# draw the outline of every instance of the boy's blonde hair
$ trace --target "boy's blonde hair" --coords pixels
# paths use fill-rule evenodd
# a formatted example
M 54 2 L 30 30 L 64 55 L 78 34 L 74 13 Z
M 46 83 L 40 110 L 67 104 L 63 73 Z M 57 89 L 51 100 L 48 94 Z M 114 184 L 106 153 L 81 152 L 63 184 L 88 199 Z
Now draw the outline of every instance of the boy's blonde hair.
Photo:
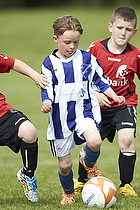
M 134 28 L 136 28 L 137 24 L 137 17 L 135 12 L 134 9 L 127 7 L 120 7 L 116 9 L 113 14 L 111 20 L 112 25 L 116 19 L 117 18 L 121 18 L 125 21 L 133 22 L 134 20 Z
M 77 18 L 73 17 L 75 16 L 67 15 L 63 15 L 65 16 L 60 17 L 54 21 L 53 25 L 54 35 L 58 36 L 63 34 L 64 32 L 68 30 L 79 31 L 79 32 L 82 36 L 83 31 L 82 27 L 80 23 Z

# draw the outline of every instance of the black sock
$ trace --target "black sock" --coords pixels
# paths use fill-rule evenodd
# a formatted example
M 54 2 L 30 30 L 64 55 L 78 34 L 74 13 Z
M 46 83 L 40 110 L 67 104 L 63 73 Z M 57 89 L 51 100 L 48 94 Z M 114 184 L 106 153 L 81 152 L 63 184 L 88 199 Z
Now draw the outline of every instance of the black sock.
M 130 186 L 133 179 L 133 174 L 135 165 L 136 157 L 136 152 L 134 151 L 135 152 L 124 153 L 120 152 L 118 163 L 119 164 L 119 168 L 120 182 L 120 187 L 122 187 L 126 184 L 130 184 Z
M 38 145 L 37 140 L 38 140 L 37 138 L 36 142 L 32 143 L 27 143 L 23 141 L 22 140 L 21 147 L 21 153 L 23 161 L 24 166 L 23 170 L 25 174 L 26 175 L 30 177 L 31 179 L 34 175 L 34 171 L 35 172 L 37 166 L 38 152 Z
M 79 160 L 79 164 L 78 173 L 79 174 L 78 181 L 81 182 L 86 183 L 87 182 L 89 178 L 88 177 L 87 171 L 86 170 L 80 162 Z

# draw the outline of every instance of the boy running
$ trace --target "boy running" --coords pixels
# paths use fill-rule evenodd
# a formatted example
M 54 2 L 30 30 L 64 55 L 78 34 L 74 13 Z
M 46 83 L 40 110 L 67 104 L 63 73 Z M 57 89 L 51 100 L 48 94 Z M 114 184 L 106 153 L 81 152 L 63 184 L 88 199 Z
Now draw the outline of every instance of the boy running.
M 100 122 L 101 122 L 100 109 L 97 99 L 92 90 L 92 86 L 96 86 L 102 92 L 103 92 L 113 99 L 117 103 L 124 104 L 125 100 L 123 96 L 117 96 L 112 90 L 102 72 L 102 69 L 95 57 L 88 52 L 77 49 L 83 30 L 81 25 L 77 19 L 70 15 L 66 15 L 57 19 L 53 24 L 54 33 L 53 38 L 54 42 L 58 45 L 58 49 L 54 50 L 50 55 L 46 57 L 42 65 L 42 73 L 47 76 L 50 82 L 49 87 L 41 90 L 42 102 L 42 106 L 41 111 L 44 113 L 49 113 L 49 124 L 47 132 L 47 139 L 50 143 L 52 155 L 58 157 L 59 173 L 59 179 L 64 191 L 62 197 L 61 204 L 73 204 L 75 201 L 74 196 L 75 198 L 72 167 L 72 162 L 70 152 L 73 147 L 75 147 L 75 143 L 80 144 L 85 141 L 87 142 L 86 149 L 86 154 L 82 156 L 81 161 L 90 178 L 94 176 L 93 171 L 93 167 L 100 154 L 101 139 L 99 134 Z

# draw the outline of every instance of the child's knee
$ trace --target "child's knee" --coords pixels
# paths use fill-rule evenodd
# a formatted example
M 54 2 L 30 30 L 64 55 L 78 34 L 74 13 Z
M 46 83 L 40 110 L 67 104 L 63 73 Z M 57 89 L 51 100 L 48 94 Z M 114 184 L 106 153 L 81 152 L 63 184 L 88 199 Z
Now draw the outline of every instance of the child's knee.
M 37 133 L 36 129 L 33 125 L 29 127 L 29 130 L 27 130 L 28 134 L 28 136 L 27 141 L 31 141 L 29 142 L 31 143 L 35 142 L 37 137 Z
M 29 121 L 26 121 L 24 122 L 20 125 L 18 135 L 21 139 L 27 143 L 34 143 L 36 141 L 37 137 L 37 133 L 36 129 L 33 124 Z
M 90 149 L 94 151 L 98 151 L 100 149 L 101 145 L 102 142 L 100 138 L 98 139 L 97 139 L 93 141 L 91 141 L 88 145 Z
M 67 163 L 65 162 L 61 162 L 59 165 L 59 169 L 60 173 L 64 176 L 69 174 L 71 169 L 72 169 L 72 162 Z

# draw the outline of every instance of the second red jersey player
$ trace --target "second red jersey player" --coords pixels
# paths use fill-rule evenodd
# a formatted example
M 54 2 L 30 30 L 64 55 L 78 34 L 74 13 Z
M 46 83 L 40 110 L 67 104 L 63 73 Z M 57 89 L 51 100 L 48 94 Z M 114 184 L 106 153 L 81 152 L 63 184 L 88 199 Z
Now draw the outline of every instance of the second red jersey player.
M 120 152 L 118 160 L 119 176 L 120 181 L 119 190 L 121 195 L 130 196 L 137 196 L 137 194 L 132 187 L 132 185 L 136 156 L 135 141 L 134 141 L 136 129 L 136 109 L 138 102 L 138 98 L 136 92 L 136 87 L 134 81 L 134 75 L 136 74 L 140 80 L 140 51 L 130 43 L 131 38 L 135 35 L 137 31 L 136 27 L 137 23 L 137 17 L 134 9 L 127 7 L 119 7 L 114 11 L 110 21 L 108 25 L 108 29 L 111 34 L 111 38 L 99 40 L 94 42 L 89 46 L 88 51 L 96 57 L 102 68 L 103 72 L 107 79 L 110 85 L 117 95 L 123 95 L 126 101 L 124 106 L 120 106 L 115 103 L 109 98 L 95 90 L 94 92 L 98 99 L 101 109 L 102 120 L 100 133 L 103 141 L 106 137 L 109 142 L 113 142 L 115 135 L 117 130 L 118 136 L 118 140 Z M 75 185 L 75 192 L 81 192 L 81 190 L 88 178 L 84 169 L 81 164 L 79 158 L 79 167 L 78 171 L 79 175 L 78 180 Z M 84 146 L 82 151 L 80 151 L 80 157 L 84 150 Z M 112 152 L 112 157 L 114 155 Z M 94 83 L 93 86 L 94 89 Z
M 139 80 L 140 78 L 140 52 L 137 48 L 132 45 L 128 43 L 124 51 L 120 54 L 115 54 L 109 51 L 107 44 L 107 43 L 109 39 L 102 39 L 104 40 L 99 40 L 92 43 L 89 48 L 88 51 L 95 56 L 98 60 L 103 69 L 103 71 L 110 85 L 117 95 L 122 95 L 124 96 L 126 100 L 125 104 L 127 105 L 131 105 L 135 107 L 136 107 L 138 102 L 138 98 L 136 93 L 135 91 L 136 87 L 133 80 L 134 80 L 134 72 L 138 75 Z M 112 107 L 120 106 L 111 99 L 109 99 L 111 102 L 111 107 Z M 103 108 L 107 108 L 105 105 L 104 107 L 100 107 Z

